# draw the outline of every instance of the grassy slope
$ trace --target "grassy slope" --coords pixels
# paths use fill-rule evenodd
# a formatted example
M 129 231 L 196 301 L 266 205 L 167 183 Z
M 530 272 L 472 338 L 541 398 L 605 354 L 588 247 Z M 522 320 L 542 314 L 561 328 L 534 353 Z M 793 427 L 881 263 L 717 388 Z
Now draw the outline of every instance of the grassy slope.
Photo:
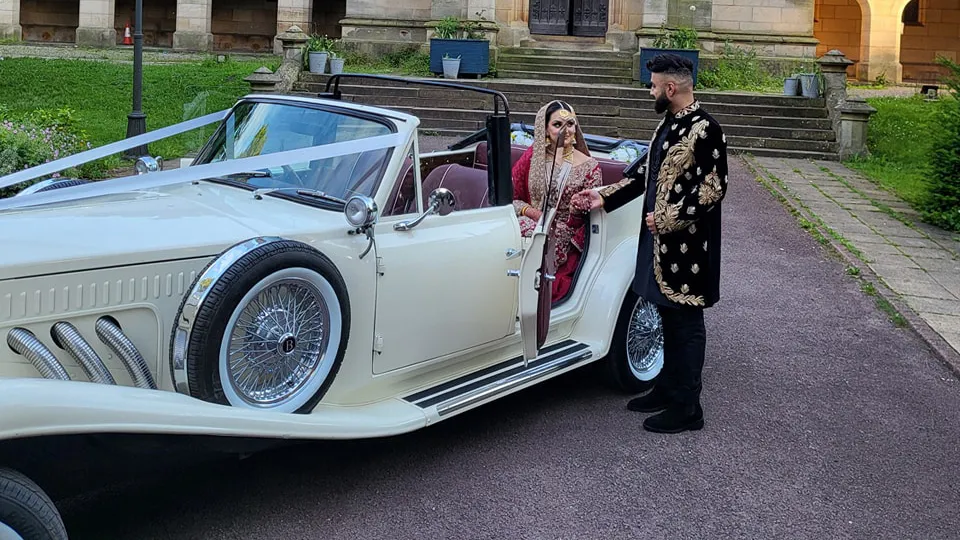
M 0 61 L 0 101 L 14 116 L 40 108 L 54 109 L 66 106 L 74 110 L 80 125 L 95 147 L 125 138 L 128 113 L 132 110 L 132 65 L 80 60 L 51 60 L 24 58 L 11 58 Z M 264 62 L 205 62 L 191 64 L 145 65 L 143 79 L 143 109 L 147 117 L 147 129 L 151 130 L 181 122 L 185 119 L 184 106 L 208 91 L 205 107 L 189 117 L 222 110 L 232 105 L 237 98 L 249 92 L 249 86 L 243 79 Z M 179 156 L 192 149 L 194 137 L 182 137 L 162 141 L 150 146 L 151 153 L 168 157 Z

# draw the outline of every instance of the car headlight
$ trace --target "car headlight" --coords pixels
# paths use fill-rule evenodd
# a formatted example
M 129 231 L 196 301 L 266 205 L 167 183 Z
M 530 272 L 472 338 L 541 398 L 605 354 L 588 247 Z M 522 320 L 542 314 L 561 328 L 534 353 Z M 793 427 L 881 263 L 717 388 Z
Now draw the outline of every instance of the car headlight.
M 135 172 L 139 175 L 145 174 L 151 172 L 156 172 L 162 169 L 163 163 L 162 157 L 154 158 L 150 156 L 143 156 L 138 159 L 135 164 Z
M 362 195 L 356 195 L 348 199 L 344 209 L 345 217 L 349 224 L 355 227 L 366 227 L 372 224 L 376 221 L 378 209 L 374 200 L 369 197 Z

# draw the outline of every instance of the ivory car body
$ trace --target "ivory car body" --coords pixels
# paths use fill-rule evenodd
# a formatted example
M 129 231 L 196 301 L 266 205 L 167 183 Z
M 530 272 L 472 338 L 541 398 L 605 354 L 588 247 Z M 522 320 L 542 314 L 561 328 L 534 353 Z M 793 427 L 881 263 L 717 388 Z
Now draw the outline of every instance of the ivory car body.
M 339 100 L 334 95 L 316 98 L 272 95 L 248 95 L 229 110 L 203 120 L 218 128 L 190 166 L 98 182 L 46 182 L 0 202 L 0 228 L 5 255 L 0 261 L 0 429 L 0 440 L 72 434 L 135 433 L 298 439 L 337 439 L 388 436 L 418 429 L 600 359 L 608 378 L 623 390 L 639 391 L 655 376 L 662 360 L 656 315 L 628 289 L 633 276 L 642 197 L 617 214 L 591 213 L 588 248 L 571 293 L 545 310 L 537 306 L 544 235 L 523 239 L 513 208 L 509 169 L 524 147 L 509 144 L 507 101 L 490 116 L 485 130 L 444 151 L 420 154 L 416 116 Z M 0 179 L 0 188 L 203 125 L 196 122 L 148 134 Z M 642 155 L 631 164 L 608 158 L 617 149 L 641 144 L 593 137 L 592 148 L 604 166 L 604 184 L 615 183 L 643 163 Z M 537 343 L 536 318 L 550 318 L 546 341 Z

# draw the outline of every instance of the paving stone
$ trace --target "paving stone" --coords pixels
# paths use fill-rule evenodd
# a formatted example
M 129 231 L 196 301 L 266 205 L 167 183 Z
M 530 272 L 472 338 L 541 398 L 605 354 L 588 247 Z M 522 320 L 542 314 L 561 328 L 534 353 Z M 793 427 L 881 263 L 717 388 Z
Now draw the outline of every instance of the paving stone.
M 920 313 L 919 315 L 936 331 L 941 334 L 950 333 L 960 333 L 960 315 L 950 315 L 926 313 Z
M 948 272 L 928 271 L 935 281 L 945 288 L 955 297 L 960 301 L 960 275 L 956 272 Z
M 877 233 L 875 231 L 855 218 L 851 216 L 847 219 L 835 219 L 836 223 L 834 223 L 821 216 L 827 224 L 845 236 L 849 234 L 853 234 L 862 236 L 866 236 Z
M 889 287 L 899 294 L 949 300 L 955 298 L 950 292 L 924 271 L 915 267 L 899 265 L 891 265 L 885 261 L 881 263 L 867 263 L 871 268 L 878 274 Z
M 850 241 L 870 262 L 881 262 L 885 259 L 903 255 L 899 248 L 890 244 L 868 243 Z
M 863 244 L 877 244 L 892 245 L 883 237 L 875 233 L 872 233 L 867 235 L 861 234 L 854 234 L 845 234 L 844 237 L 856 246 Z
M 951 346 L 954 349 L 958 352 L 960 352 L 960 332 L 951 332 L 948 331 L 940 333 L 941 335 Z
M 939 299 L 920 297 L 909 295 L 903 295 L 902 298 L 909 307 L 918 313 L 922 313 L 940 315 L 945 315 L 960 316 L 960 302 L 948 299 Z
M 843 205 L 846 208 L 855 213 L 881 213 L 882 211 L 875 206 L 869 203 L 858 202 L 856 203 L 847 203 Z
M 927 248 L 907 246 L 901 246 L 899 249 L 908 256 L 915 259 L 928 259 L 953 260 L 953 255 L 950 251 L 940 248 Z M 923 265 L 918 260 L 918 264 Z
M 898 233 L 903 231 L 897 231 L 897 234 L 889 233 L 891 234 L 885 233 L 883 229 L 878 229 L 877 232 L 885 237 L 892 244 L 903 247 L 908 247 L 932 249 L 940 249 L 940 246 L 934 242 L 926 238 L 920 237 L 909 237 Z
M 858 216 L 863 222 L 875 228 L 880 228 L 894 230 L 898 227 L 906 227 L 906 225 L 894 218 L 882 212 L 875 213 L 866 213 Z

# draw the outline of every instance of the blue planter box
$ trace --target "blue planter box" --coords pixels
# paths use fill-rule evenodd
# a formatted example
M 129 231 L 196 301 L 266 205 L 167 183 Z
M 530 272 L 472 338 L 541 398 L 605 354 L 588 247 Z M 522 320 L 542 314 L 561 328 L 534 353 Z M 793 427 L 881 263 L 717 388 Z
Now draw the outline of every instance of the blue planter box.
M 646 65 L 647 62 L 659 54 L 670 53 L 685 57 L 691 60 L 694 66 L 693 73 L 694 86 L 696 86 L 698 78 L 697 75 L 699 63 L 699 50 L 679 49 L 670 49 L 648 48 L 641 47 L 640 51 L 639 66 L 639 80 L 642 84 L 649 85 L 651 82 L 651 74 Z
M 489 52 L 490 42 L 485 39 L 444 39 L 430 38 L 430 71 L 435 74 L 443 74 L 442 58 L 446 55 L 452 58 L 460 57 L 460 63 L 459 74 L 489 74 Z

